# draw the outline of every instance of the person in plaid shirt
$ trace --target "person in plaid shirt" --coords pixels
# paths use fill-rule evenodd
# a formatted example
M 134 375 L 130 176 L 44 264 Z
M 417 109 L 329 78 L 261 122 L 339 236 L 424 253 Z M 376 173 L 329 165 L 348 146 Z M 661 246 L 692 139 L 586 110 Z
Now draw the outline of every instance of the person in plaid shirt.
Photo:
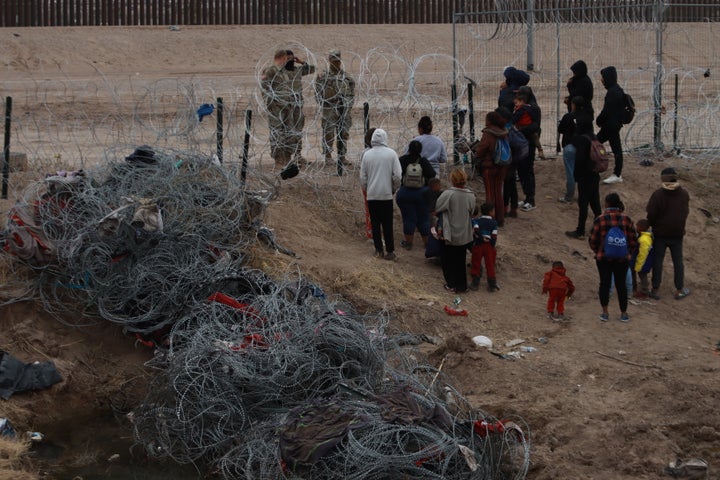
M 600 320 L 606 322 L 609 318 L 608 308 L 611 283 L 613 276 L 617 292 L 621 314 L 620 321 L 629 322 L 629 315 L 627 314 L 628 294 L 625 280 L 631 258 L 638 248 L 637 234 L 632 219 L 623 212 L 623 205 L 617 193 L 610 193 L 605 198 L 605 209 L 602 214 L 595 219 L 589 239 L 589 244 L 594 253 L 600 279 L 599 296 L 602 309 Z M 604 250 L 605 238 L 613 226 L 618 226 L 623 232 L 627 240 L 627 253 L 625 257 L 619 258 L 608 258 Z

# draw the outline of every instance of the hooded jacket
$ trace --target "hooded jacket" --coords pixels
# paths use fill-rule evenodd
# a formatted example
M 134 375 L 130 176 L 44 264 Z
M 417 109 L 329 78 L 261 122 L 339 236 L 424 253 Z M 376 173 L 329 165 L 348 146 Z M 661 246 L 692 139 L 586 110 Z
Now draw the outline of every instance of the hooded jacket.
M 622 126 L 621 116 L 624 109 L 624 92 L 617 82 L 617 72 L 615 66 L 609 66 L 601 70 L 601 75 L 605 87 L 607 91 L 605 96 L 602 110 L 598 116 L 596 122 L 599 127 L 609 130 L 620 130 Z
M 507 129 L 498 127 L 493 125 L 489 125 L 482 129 L 482 135 L 479 143 L 473 146 L 473 151 L 480 165 L 483 170 L 495 168 L 499 168 L 494 163 L 492 158 L 495 150 L 496 144 L 498 138 L 507 138 L 508 134 Z
M 500 90 L 498 101 L 498 106 L 507 108 L 511 113 L 515 107 L 513 102 L 516 92 L 519 88 L 528 84 L 530 80 L 529 74 L 522 70 L 516 69 L 515 67 L 509 66 L 504 70 L 503 74 L 505 78 L 506 87 Z
M 600 178 L 599 174 L 593 171 L 593 163 L 590 157 L 590 152 L 591 144 L 590 139 L 595 138 L 593 131 L 592 116 L 584 110 L 575 112 L 576 126 L 572 142 L 576 149 L 575 161 L 573 173 L 574 180 L 579 183 L 599 182 Z
M 566 270 L 563 266 L 552 267 L 554 268 L 544 274 L 543 285 L 543 294 L 548 293 L 550 289 L 561 289 L 565 290 L 565 294 L 567 297 L 571 297 L 575 290 L 574 284 L 566 274 Z
M 586 101 L 586 108 L 593 114 L 592 102 L 594 91 L 594 89 L 592 81 L 588 75 L 588 68 L 586 64 L 582 59 L 573 64 L 570 68 L 573 73 L 573 77 L 568 81 L 567 86 L 570 100 L 578 95 Z
M 392 200 L 394 191 L 394 185 L 399 184 L 402 172 L 397 152 L 387 146 L 387 133 L 382 129 L 376 129 L 372 136 L 370 149 L 365 150 L 361 158 L 360 174 L 362 187 L 367 193 L 367 200 Z

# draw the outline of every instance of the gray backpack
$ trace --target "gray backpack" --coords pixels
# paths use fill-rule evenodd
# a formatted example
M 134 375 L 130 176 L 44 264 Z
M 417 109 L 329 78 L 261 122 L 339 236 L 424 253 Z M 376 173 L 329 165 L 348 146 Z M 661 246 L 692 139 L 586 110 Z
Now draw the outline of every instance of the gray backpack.
M 404 187 L 411 188 L 419 188 L 423 187 L 425 183 L 424 180 L 422 167 L 420 164 L 420 158 L 416 162 L 409 164 L 406 168 L 402 183 Z

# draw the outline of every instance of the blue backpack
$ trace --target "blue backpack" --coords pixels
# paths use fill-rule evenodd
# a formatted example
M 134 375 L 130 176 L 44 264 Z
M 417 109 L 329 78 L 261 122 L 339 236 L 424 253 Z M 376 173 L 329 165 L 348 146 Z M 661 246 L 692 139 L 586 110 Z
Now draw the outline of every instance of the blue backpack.
M 526 158 L 529 153 L 529 143 L 526 137 L 512 124 L 508 129 L 508 141 L 512 154 L 512 163 L 517 164 Z
M 494 152 L 492 158 L 494 164 L 498 166 L 505 166 L 510 165 L 513 159 L 512 156 L 510 145 L 507 139 L 503 138 L 497 138 Z
M 610 228 L 604 239 L 603 253 L 605 258 L 610 259 L 621 259 L 626 258 L 629 252 L 627 242 L 627 238 L 622 228 L 616 225 Z

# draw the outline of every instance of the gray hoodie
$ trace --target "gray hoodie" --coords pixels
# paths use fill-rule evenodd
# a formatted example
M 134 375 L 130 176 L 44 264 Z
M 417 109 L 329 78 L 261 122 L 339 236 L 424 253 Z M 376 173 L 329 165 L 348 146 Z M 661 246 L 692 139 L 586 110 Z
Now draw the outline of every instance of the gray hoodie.
M 368 200 L 393 200 L 394 186 L 399 184 L 402 173 L 401 166 L 397 153 L 387 146 L 387 133 L 382 129 L 376 129 L 371 140 L 371 148 L 366 150 L 361 157 L 360 176 L 362 188 L 366 191 Z

